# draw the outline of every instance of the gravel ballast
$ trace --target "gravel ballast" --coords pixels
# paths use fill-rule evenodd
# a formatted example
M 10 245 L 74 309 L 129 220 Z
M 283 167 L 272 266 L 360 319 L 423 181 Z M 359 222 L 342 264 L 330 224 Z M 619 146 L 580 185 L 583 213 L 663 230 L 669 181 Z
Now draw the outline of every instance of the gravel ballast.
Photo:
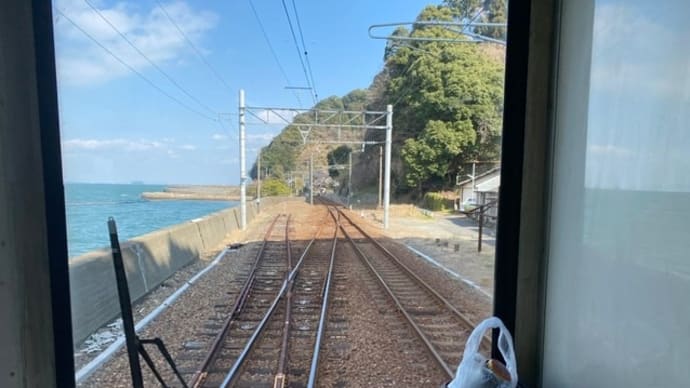
M 338 242 L 336 264 L 327 331 L 323 343 L 318 385 L 329 387 L 393 386 L 398 387 L 436 387 L 446 379 L 416 338 L 414 333 L 400 318 L 400 314 L 382 292 L 381 287 L 344 239 Z M 174 359 L 183 355 L 186 344 L 194 341 L 208 317 L 218 312 L 214 307 L 221 298 L 229 298 L 222 285 L 237 282 L 253 261 L 268 224 L 279 212 L 292 214 L 291 238 L 297 240 L 293 247 L 299 253 L 319 228 L 313 220 L 323 218 L 323 208 L 312 207 L 299 198 L 264 209 L 249 226 L 247 231 L 229 236 L 225 244 L 245 242 L 240 249 L 230 252 L 153 321 L 138 335 L 143 338 L 161 337 Z M 393 218 L 391 231 L 384 231 L 374 222 L 364 227 L 425 281 L 433 286 L 455 306 L 475 323 L 491 315 L 491 301 L 487 296 L 410 251 L 404 244 L 413 242 L 439 262 L 458 260 L 442 254 L 449 249 L 435 242 L 432 230 L 427 237 L 409 230 L 416 217 L 410 217 L 401 228 L 395 228 L 400 218 Z M 216 251 L 180 271 L 134 306 L 135 322 L 145 316 L 188 279 L 206 266 L 217 255 Z M 85 387 L 131 387 L 129 367 L 125 351 L 123 347 L 97 371 L 78 386 Z M 482 263 L 468 278 L 489 289 L 489 284 L 478 280 L 485 276 Z M 175 381 L 160 357 L 153 357 L 169 383 Z M 159 386 L 154 377 L 142 362 L 146 386 Z M 489 242 L 489 251 L 471 258 L 478 263 L 489 261 L 492 247 Z M 81 349 L 77 358 L 80 367 L 95 355 L 87 354 Z M 428 229 L 433 221 L 420 218 L 418 223 Z M 367 222 L 358 215 L 354 220 Z M 153 349 L 149 349 L 152 355 L 158 353 Z M 433 253 L 432 246 L 439 249 Z

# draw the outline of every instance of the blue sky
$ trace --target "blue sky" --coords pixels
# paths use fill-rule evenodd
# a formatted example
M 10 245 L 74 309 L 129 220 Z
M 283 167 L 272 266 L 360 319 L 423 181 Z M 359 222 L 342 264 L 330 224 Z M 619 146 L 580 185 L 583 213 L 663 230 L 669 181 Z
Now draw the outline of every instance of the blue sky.
M 192 48 L 164 14 L 156 1 L 56 0 L 55 5 L 55 27 L 64 175 L 67 182 L 125 182 L 213 184 L 239 184 L 237 121 L 238 90 L 244 87 L 249 106 L 300 106 L 294 92 L 284 89 L 288 84 L 271 54 L 248 0 L 218 1 L 179 1 L 159 0 L 165 10 L 193 43 Z M 425 5 L 436 2 L 426 0 L 342 1 L 295 0 L 319 98 L 345 94 L 355 88 L 366 88 L 381 68 L 385 41 L 369 39 L 366 31 L 371 24 L 413 20 Z M 281 0 L 253 0 L 254 6 L 291 85 L 304 86 L 306 82 L 292 38 Z M 280 126 L 248 126 L 248 167 L 255 159 L 256 151 L 280 130 Z M 89 2 L 154 63 L 195 99 L 190 98 L 162 75 L 93 10 Z M 193 112 L 167 97 L 114 58 L 75 27 L 72 21 L 157 87 L 197 112 Z M 307 91 L 299 91 L 299 97 L 305 108 L 312 102 Z M 295 24 L 291 0 L 285 0 Z M 199 51 L 210 67 L 197 55 L 193 47 Z M 224 113 L 222 122 L 213 119 Z

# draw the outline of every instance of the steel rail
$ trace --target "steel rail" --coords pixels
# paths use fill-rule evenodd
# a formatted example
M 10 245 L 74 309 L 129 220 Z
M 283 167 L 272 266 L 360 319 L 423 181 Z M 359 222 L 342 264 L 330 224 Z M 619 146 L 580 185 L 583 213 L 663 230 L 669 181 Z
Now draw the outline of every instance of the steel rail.
M 279 297 L 275 298 L 268 311 L 257 326 L 257 327 L 248 341 L 243 350 L 224 379 L 220 386 L 222 388 L 228 387 L 234 380 L 238 373 L 239 369 L 253 346 L 258 337 L 261 333 L 267 322 L 275 310 L 281 297 L 287 287 L 287 280 L 284 281 L 279 291 Z
M 250 290 L 255 282 L 256 272 L 269 238 L 278 219 L 284 215 L 278 214 L 269 226 L 264 236 L 263 242 L 256 256 L 247 279 L 244 284 L 231 310 L 230 314 L 224 322 L 220 332 L 215 338 L 213 342 L 210 350 L 200 365 L 199 369 L 192 378 L 190 386 L 197 388 L 201 386 L 208 376 L 208 369 L 214 362 L 220 351 L 229 331 L 230 326 L 246 303 Z
M 379 242 L 368 234 L 347 215 L 343 211 L 339 209 L 339 213 L 346 219 L 361 233 L 386 255 L 391 259 L 409 275 L 414 278 L 416 282 L 424 287 L 428 291 L 431 293 L 461 320 L 467 325 L 473 328 L 477 325 L 459 311 L 446 299 L 438 292 L 422 279 L 407 266 L 403 263 L 392 253 Z M 489 340 L 485 337 L 483 337 L 482 343 L 490 349 L 490 343 L 485 343 Z
M 291 316 L 292 289 L 294 284 L 294 280 L 290 280 L 288 284 L 287 294 L 285 300 L 286 306 L 282 341 L 281 346 L 277 373 L 274 379 L 274 388 L 283 388 L 285 385 L 286 376 L 285 369 L 287 363 L 289 335 Z M 286 225 L 286 239 L 287 253 L 288 275 L 292 270 L 291 250 L 289 236 L 289 232 Z
M 403 263 L 392 253 L 380 243 L 363 230 L 360 226 L 353 222 L 351 218 L 341 209 L 339 207 L 345 206 L 331 199 L 321 198 L 320 201 L 330 203 L 335 206 L 339 214 L 340 214 L 346 219 L 361 233 L 405 271 L 427 290 L 431 293 L 455 314 L 459 319 L 472 328 L 476 327 L 476 324 L 459 311 L 446 299 L 432 287 L 422 279 L 407 266 Z M 491 350 L 491 339 L 485 334 L 482 338 L 481 345 L 486 350 Z
M 308 244 L 294 268 L 287 276 L 267 312 L 257 326 L 240 354 L 227 374 L 220 386 L 222 388 L 227 388 L 233 383 L 244 361 L 248 355 L 256 341 L 262 332 L 288 287 L 288 284 L 294 279 L 311 247 L 321 231 L 319 227 L 314 237 Z
M 333 217 L 335 224 L 335 228 L 328 271 L 326 281 L 323 288 L 322 295 L 322 307 L 319 321 L 310 370 L 307 386 L 307 388 L 312 388 L 315 386 L 318 372 L 318 364 L 320 349 L 326 321 L 329 301 L 330 286 L 331 282 L 335 258 L 335 253 L 338 236 L 338 231 L 339 221 L 329 209 L 329 214 Z
M 367 257 L 357 245 L 341 223 L 339 226 L 343 233 L 352 245 L 356 253 L 363 261 L 372 273 L 379 281 L 386 292 L 394 302 L 400 312 L 401 312 L 418 336 L 426 346 L 431 355 L 448 377 L 452 379 L 454 377 L 454 373 L 442 357 L 436 350 L 434 346 L 414 320 L 406 310 L 402 304 Z

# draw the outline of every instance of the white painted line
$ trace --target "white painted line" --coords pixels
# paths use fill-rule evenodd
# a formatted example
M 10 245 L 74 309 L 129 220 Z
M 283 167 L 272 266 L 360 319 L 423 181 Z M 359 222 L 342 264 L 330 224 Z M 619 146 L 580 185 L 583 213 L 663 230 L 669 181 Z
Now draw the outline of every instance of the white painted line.
M 486 296 L 491 299 L 493 299 L 492 295 L 491 295 L 484 290 L 477 284 L 470 280 L 463 277 L 457 273 L 446 267 L 440 263 L 429 256 L 416 249 L 409 245 L 405 244 L 407 248 L 419 256 L 440 268 L 454 277 L 455 277 Z
M 176 299 L 202 276 L 212 268 L 218 264 L 228 251 L 225 247 L 209 265 L 187 281 L 157 307 L 135 325 L 135 332 L 139 332 L 169 306 L 173 304 Z M 110 345 L 105 350 L 75 373 L 75 378 L 77 385 L 96 370 L 104 363 L 111 358 L 116 351 L 126 342 L 123 334 Z

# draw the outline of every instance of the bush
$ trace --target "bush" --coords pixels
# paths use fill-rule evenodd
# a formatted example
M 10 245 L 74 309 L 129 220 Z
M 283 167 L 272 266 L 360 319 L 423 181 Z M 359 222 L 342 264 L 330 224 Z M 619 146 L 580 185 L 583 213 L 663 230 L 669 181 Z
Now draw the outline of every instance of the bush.
M 284 181 L 278 179 L 272 178 L 261 181 L 261 197 L 276 196 L 286 196 L 291 194 L 291 191 L 289 187 Z
M 442 194 L 435 192 L 429 192 L 424 195 L 422 202 L 422 207 L 429 210 L 436 211 L 442 211 L 447 209 L 452 206 L 452 200 L 445 198 Z

